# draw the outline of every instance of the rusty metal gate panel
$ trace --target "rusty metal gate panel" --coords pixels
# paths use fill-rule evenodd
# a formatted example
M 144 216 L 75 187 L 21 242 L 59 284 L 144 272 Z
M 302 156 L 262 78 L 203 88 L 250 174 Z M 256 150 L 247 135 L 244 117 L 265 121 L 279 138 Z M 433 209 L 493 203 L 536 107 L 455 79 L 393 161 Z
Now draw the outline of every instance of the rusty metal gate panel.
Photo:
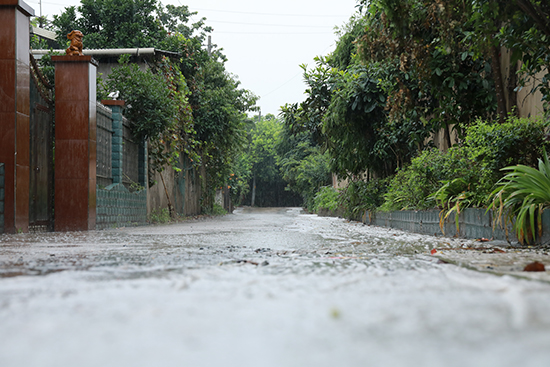
M 29 231 L 53 231 L 54 182 L 53 167 L 54 157 L 54 119 L 53 102 L 50 91 L 52 88 L 42 76 L 32 59 L 30 90 L 30 164 L 31 170 L 30 174 L 29 211 Z

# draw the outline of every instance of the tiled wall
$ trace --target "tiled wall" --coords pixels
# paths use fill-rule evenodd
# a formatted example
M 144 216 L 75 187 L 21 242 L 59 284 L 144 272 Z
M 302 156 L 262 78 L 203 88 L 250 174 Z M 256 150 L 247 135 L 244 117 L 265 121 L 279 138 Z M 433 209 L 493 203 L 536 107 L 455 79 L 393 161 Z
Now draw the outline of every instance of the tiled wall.
M 33 9 L 23 2 L 18 0 L 1 0 L 0 5 L 0 162 L 5 164 L 4 191 L 4 230 L 11 233 L 17 230 L 27 231 L 29 218 L 29 180 L 30 174 L 29 154 L 30 76 L 29 39 L 29 16 L 34 14 Z

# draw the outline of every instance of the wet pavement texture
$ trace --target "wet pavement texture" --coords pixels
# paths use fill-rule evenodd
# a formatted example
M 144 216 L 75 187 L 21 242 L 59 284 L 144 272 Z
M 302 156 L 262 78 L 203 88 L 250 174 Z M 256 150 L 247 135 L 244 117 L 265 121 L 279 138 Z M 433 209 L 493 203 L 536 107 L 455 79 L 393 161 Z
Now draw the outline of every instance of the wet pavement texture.
M 521 280 L 523 263 L 536 259 L 550 266 L 547 250 L 525 251 L 496 244 L 428 236 L 302 213 L 300 209 L 241 209 L 224 217 L 187 221 L 176 224 L 73 233 L 0 235 L 0 366 L 439 366 L 550 366 L 550 285 L 547 271 Z

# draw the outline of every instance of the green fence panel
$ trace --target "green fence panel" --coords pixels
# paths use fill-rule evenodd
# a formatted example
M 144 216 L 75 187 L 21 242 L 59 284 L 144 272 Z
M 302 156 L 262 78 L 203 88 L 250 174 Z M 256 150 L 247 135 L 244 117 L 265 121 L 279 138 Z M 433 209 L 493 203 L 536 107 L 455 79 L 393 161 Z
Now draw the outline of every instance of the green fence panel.
M 132 226 L 143 225 L 147 223 L 147 190 L 143 190 L 135 192 L 131 192 L 121 183 L 119 184 L 113 184 L 104 188 L 97 187 L 97 201 L 96 224 L 97 229 L 101 229 L 117 227 Z
M 458 216 L 458 229 L 456 222 L 456 213 L 452 213 L 448 218 L 441 220 L 441 214 L 439 210 L 414 211 L 378 212 L 368 212 L 363 215 L 364 221 L 367 224 L 399 229 L 411 232 L 430 235 L 474 239 L 484 238 L 488 239 L 517 242 L 517 238 L 512 228 L 512 224 L 508 222 L 505 229 L 500 225 L 493 225 L 493 213 L 484 209 L 469 208 L 462 211 Z M 536 242 L 546 244 L 550 243 L 550 210 L 544 212 L 542 217 L 543 227 L 543 234 Z

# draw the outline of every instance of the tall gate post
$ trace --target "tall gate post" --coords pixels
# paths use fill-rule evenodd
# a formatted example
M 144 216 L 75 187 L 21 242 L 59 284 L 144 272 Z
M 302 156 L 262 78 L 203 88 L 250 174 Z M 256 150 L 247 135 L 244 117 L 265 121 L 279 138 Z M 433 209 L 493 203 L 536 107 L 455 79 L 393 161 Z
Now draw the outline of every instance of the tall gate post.
M 34 10 L 21 0 L 0 0 L 0 163 L 4 163 L 5 174 L 4 181 L 4 230 L 9 233 L 20 231 L 27 232 L 29 221 L 30 144 L 30 63 L 29 50 L 30 46 L 29 25 L 29 17 L 34 14 Z
M 97 63 L 91 56 L 70 56 L 53 56 L 52 59 L 55 63 L 55 142 L 55 213 L 54 225 L 55 231 L 79 231 L 95 229 L 96 225 L 96 157 L 97 153 L 96 136 L 96 85 Z
M 5 232 L 4 231 L 4 191 L 5 193 L 4 187 L 5 179 L 4 181 L 5 174 L 4 163 L 0 163 L 0 234 Z

